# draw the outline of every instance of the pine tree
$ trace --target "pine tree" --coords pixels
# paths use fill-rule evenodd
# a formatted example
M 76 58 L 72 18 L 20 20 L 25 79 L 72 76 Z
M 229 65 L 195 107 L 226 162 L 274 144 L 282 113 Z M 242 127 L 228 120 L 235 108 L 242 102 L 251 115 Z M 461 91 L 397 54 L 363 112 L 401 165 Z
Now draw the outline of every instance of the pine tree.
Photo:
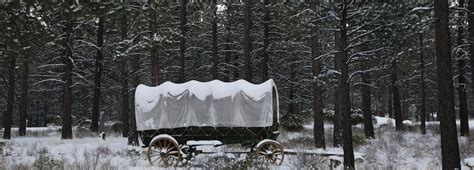
M 64 38 L 64 56 L 63 58 L 64 66 L 63 83 L 64 81 L 63 101 L 63 105 L 62 128 L 62 134 L 61 139 L 72 139 L 72 119 L 71 115 L 72 111 L 72 104 L 73 100 L 72 91 L 72 81 L 73 59 L 73 34 L 74 36 L 73 29 L 74 23 L 72 11 L 67 9 L 63 9 L 64 14 L 65 18 L 65 25 L 64 30 L 65 34 L 63 40 Z M 67 6 L 62 8 L 69 8 L 69 5 L 65 5 Z
M 464 44 L 464 28 L 463 23 L 465 14 L 463 10 L 459 10 L 458 14 L 457 23 L 458 27 L 457 28 L 457 45 L 458 45 L 457 49 L 457 53 L 458 78 L 458 86 L 457 88 L 458 92 L 460 123 L 460 132 L 461 136 L 469 136 L 468 114 L 467 101 L 466 88 L 465 84 L 466 84 L 465 70 L 466 65 L 464 57 L 464 53 L 461 46 Z M 464 0 L 458 0 L 458 6 L 460 9 L 464 8 Z
M 438 0 L 434 2 L 435 22 L 435 37 L 438 85 L 438 110 L 440 122 L 441 141 L 442 165 L 442 169 L 460 169 L 460 161 L 459 148 L 455 121 L 454 100 L 454 93 L 451 67 L 451 51 L 449 31 L 448 12 L 448 0 Z
M 95 59 L 94 85 L 93 105 L 92 120 L 90 129 L 94 132 L 98 132 L 99 130 L 99 124 L 101 97 L 101 83 L 103 68 L 103 49 L 104 37 L 103 39 L 104 33 L 104 19 L 103 14 L 99 14 L 97 35 L 97 51 Z
M 252 26 L 252 17 L 251 13 L 252 1 L 250 0 L 245 0 L 245 22 L 244 41 L 244 59 L 245 57 L 244 79 L 250 82 L 252 82 L 252 60 L 251 62 L 252 42 L 251 32 Z
M 151 78 L 153 86 L 154 85 L 159 85 L 160 77 L 160 69 L 158 61 L 157 50 L 155 38 L 157 35 L 157 23 L 156 8 L 156 4 L 155 0 L 148 0 L 148 15 L 149 13 L 148 20 L 149 28 L 148 28 L 150 33 L 149 36 L 149 49 L 151 65 L 151 74 L 152 78 Z
M 311 37 L 312 61 L 312 65 L 313 75 L 315 79 L 313 83 L 313 100 L 314 122 L 314 128 L 313 130 L 316 148 L 326 148 L 325 144 L 323 108 L 322 93 L 320 82 L 321 66 L 320 49 L 320 45 L 319 41 L 320 37 L 319 30 L 317 23 L 312 23 L 314 24 L 311 30 Z M 311 5 L 311 9 L 315 11 L 313 15 L 318 15 L 319 8 L 319 4 L 313 2 Z

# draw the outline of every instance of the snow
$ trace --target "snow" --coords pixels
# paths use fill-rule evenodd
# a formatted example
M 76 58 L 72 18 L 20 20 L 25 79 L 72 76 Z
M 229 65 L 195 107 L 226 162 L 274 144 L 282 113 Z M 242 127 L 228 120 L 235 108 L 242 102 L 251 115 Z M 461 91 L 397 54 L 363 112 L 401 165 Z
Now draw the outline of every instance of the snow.
M 93 169 L 156 169 L 149 165 L 146 155 L 146 148 L 127 146 L 127 138 L 122 138 L 120 134 L 110 134 L 105 141 L 90 133 L 91 137 L 75 138 L 71 140 L 61 140 L 57 125 L 44 128 L 27 128 L 32 132 L 42 132 L 46 136 L 32 137 L 14 137 L 10 140 L 0 140 L 6 144 L 3 148 L 3 154 L 0 154 L 0 169 L 26 169 L 32 169 L 40 165 L 47 166 L 54 166 L 58 169 Z M 393 126 L 388 126 L 393 119 L 382 117 L 375 117 L 378 126 L 375 130 L 376 138 L 367 140 L 363 143 L 354 145 L 354 155 L 357 161 L 356 169 L 388 169 L 395 167 L 399 169 L 438 169 L 441 164 L 440 136 L 429 131 L 426 135 L 422 135 L 418 132 L 395 132 Z M 329 165 L 329 159 L 343 160 L 343 148 L 314 149 L 312 138 L 312 123 L 306 123 L 302 131 L 294 132 L 288 132 L 280 129 L 281 135 L 276 141 L 281 143 L 286 154 L 283 165 L 277 168 L 286 169 L 326 169 Z M 259 164 L 249 162 L 247 155 L 249 148 L 238 145 L 225 145 L 216 147 L 212 146 L 220 142 L 212 141 L 189 141 L 189 144 L 212 144 L 195 147 L 207 154 L 199 154 L 190 160 L 186 168 L 237 168 L 242 169 L 244 165 L 255 167 Z M 467 169 L 474 164 L 474 145 L 471 144 L 473 138 L 460 137 L 459 142 L 463 169 Z M 362 133 L 363 129 L 353 126 L 354 134 Z M 333 125 L 325 124 L 326 132 L 332 131 Z M 327 146 L 331 146 L 329 137 L 333 135 L 327 132 Z M 416 126 L 420 122 L 411 122 Z M 16 133 L 17 128 L 13 128 L 13 133 Z M 437 124 L 432 121 L 426 124 Z M 341 164 L 336 169 L 342 169 Z M 79 132 L 75 130 L 76 137 Z M 45 169 L 54 169 L 46 167 Z
M 263 143 L 271 142 L 275 142 L 273 141 L 275 140 L 265 139 L 261 141 L 255 146 L 255 148 L 259 148 Z
M 253 84 L 244 80 L 240 80 L 233 82 L 224 82 L 217 80 L 206 82 L 191 81 L 180 84 L 176 84 L 171 82 L 167 82 L 155 87 L 150 87 L 143 85 L 139 85 L 136 90 L 135 97 L 135 114 L 137 122 L 144 122 L 137 124 L 137 131 L 162 129 L 181 128 L 192 126 L 200 127 L 204 126 L 221 127 L 267 127 L 273 125 L 274 109 L 277 117 L 279 111 L 273 107 L 278 107 L 278 95 L 272 91 L 276 88 L 274 81 L 270 79 L 263 83 L 259 84 Z
M 142 84 L 138 86 L 136 92 L 135 97 L 135 101 L 138 106 L 145 112 L 152 110 L 154 108 L 161 97 L 177 96 L 185 92 L 189 92 L 191 97 L 191 94 L 195 96 L 200 100 L 205 100 L 207 96 L 211 96 L 215 99 L 219 99 L 227 97 L 233 97 L 239 93 L 244 93 L 254 100 L 259 100 L 264 97 L 266 93 L 271 93 L 273 88 L 276 88 L 274 81 L 270 79 L 263 83 L 259 84 L 253 84 L 248 82 L 244 80 L 238 80 L 234 82 L 223 82 L 219 80 L 215 80 L 207 82 L 202 82 L 194 80 L 184 83 L 179 84 L 168 81 L 156 87 L 150 87 Z
M 432 8 L 430 7 L 417 7 L 413 8 L 411 12 L 413 12 L 419 10 L 432 10 Z
M 403 120 L 403 122 L 401 122 L 405 125 L 412 126 L 413 124 L 413 122 L 409 120 Z
M 465 165 L 471 168 L 474 167 L 474 157 L 470 157 L 472 158 L 468 158 L 464 159 L 464 161 Z
M 106 140 L 103 140 L 99 138 L 85 138 L 69 140 L 61 140 L 59 136 L 56 137 L 48 137 L 44 138 L 32 137 L 17 137 L 6 143 L 9 146 L 4 149 L 7 170 L 8 168 L 15 169 L 14 167 L 18 165 L 37 166 L 39 162 L 40 158 L 51 160 L 59 164 L 63 164 L 67 167 L 92 165 L 89 163 L 99 164 L 99 162 L 107 162 L 116 167 L 129 166 L 134 160 L 139 165 L 143 165 L 148 166 L 146 161 L 139 158 L 132 158 L 133 156 L 128 157 L 127 152 L 135 150 L 139 152 L 143 149 L 139 147 L 128 147 L 126 138 L 111 137 Z
M 156 140 L 161 140 L 166 139 L 170 140 L 177 144 L 178 144 L 177 140 L 171 136 L 167 134 L 161 134 L 157 136 L 156 136 L 152 139 L 150 143 L 154 143 L 152 142 Z
M 186 144 L 189 145 L 222 145 L 222 142 L 221 141 L 213 140 L 207 140 L 199 141 L 189 140 L 191 141 L 187 141 Z
M 395 124 L 395 120 L 391 118 L 387 117 L 384 117 L 374 116 L 375 120 L 376 118 L 376 123 L 374 124 L 374 128 L 378 128 L 382 126 L 389 126 L 393 127 Z
M 474 130 L 474 119 L 472 119 L 468 121 L 469 127 L 469 129 Z M 438 121 L 434 121 L 436 122 L 431 121 L 430 122 L 426 122 L 426 125 L 438 125 L 441 123 Z M 460 120 L 456 120 L 456 124 L 459 128 L 460 124 Z M 416 124 L 418 124 L 421 122 L 416 122 Z
M 285 153 L 292 153 L 307 154 L 326 155 L 330 155 L 339 157 L 344 155 L 344 153 L 343 148 L 328 148 L 324 149 L 306 149 L 302 150 L 288 149 L 284 149 Z M 357 160 L 359 160 L 364 161 L 363 154 L 358 152 L 354 152 L 354 158 Z

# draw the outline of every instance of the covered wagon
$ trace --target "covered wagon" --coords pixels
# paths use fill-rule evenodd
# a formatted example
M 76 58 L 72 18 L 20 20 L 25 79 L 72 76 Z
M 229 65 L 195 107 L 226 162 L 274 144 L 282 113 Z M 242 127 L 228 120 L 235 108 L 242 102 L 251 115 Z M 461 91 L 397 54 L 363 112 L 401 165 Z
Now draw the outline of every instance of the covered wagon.
M 212 145 L 241 144 L 251 147 L 251 151 L 272 164 L 280 164 L 283 160 L 283 147 L 275 140 L 279 133 L 278 129 L 279 121 L 278 92 L 274 81 L 270 80 L 260 84 L 253 84 L 243 80 L 232 82 L 224 82 L 217 80 L 207 82 L 191 81 L 180 84 L 167 82 L 155 87 L 151 87 L 144 85 L 139 85 L 136 90 L 135 97 L 135 109 L 138 132 L 144 145 L 148 148 L 147 156 L 152 165 L 177 165 L 196 152 L 195 146 L 205 142 L 198 141 L 216 141 Z

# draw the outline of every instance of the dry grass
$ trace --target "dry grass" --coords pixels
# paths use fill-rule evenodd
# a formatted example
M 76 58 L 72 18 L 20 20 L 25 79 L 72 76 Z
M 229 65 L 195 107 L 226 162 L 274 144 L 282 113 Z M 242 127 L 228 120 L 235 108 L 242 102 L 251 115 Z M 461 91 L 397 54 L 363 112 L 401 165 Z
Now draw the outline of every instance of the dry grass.
M 365 139 L 361 128 L 353 128 L 355 151 L 364 154 L 365 161 L 357 164 L 358 169 L 439 169 L 441 162 L 439 139 L 439 128 L 436 126 L 428 126 L 428 134 L 424 135 L 419 134 L 418 130 L 414 127 L 407 131 L 402 133 L 394 131 L 393 127 L 384 127 L 376 129 L 376 139 Z M 0 169 L 81 169 L 128 169 L 128 167 L 136 167 L 147 168 L 148 164 L 146 160 L 145 150 L 137 147 L 133 148 L 120 149 L 112 148 L 108 144 L 95 146 L 92 148 L 80 148 L 82 147 L 71 148 L 74 155 L 69 156 L 81 158 L 72 162 L 60 157 L 53 156 L 52 149 L 36 143 L 28 144 L 22 156 L 16 155 L 11 155 L 16 153 L 12 152 L 12 146 L 16 144 L 12 141 L 6 143 L 4 149 L 5 153 L 0 155 Z M 192 159 L 184 168 L 211 168 L 215 167 L 224 168 L 234 168 L 239 169 L 253 167 L 260 164 L 251 155 L 243 154 L 226 154 L 223 152 L 240 151 L 248 150 L 248 147 L 242 147 L 238 145 L 230 145 L 217 148 L 218 153 L 209 155 L 199 155 Z M 299 150 L 303 150 L 314 149 L 313 132 L 311 129 L 304 129 L 300 132 L 290 132 L 282 130 L 279 140 L 285 148 Z M 285 155 L 284 166 L 289 168 L 314 169 L 330 169 L 330 163 L 327 157 L 316 155 Z M 459 140 L 461 155 L 461 159 L 474 156 L 474 145 L 470 144 L 474 142 L 474 137 L 469 138 L 461 137 Z M 76 139 L 90 136 L 97 138 L 94 133 L 92 133 L 86 129 L 74 131 Z M 34 159 L 31 164 L 19 162 L 17 163 L 8 162 L 8 158 L 20 158 L 28 157 Z M 326 129 L 326 137 L 327 147 L 332 146 L 332 129 Z M 43 135 L 50 136 L 53 132 L 46 133 L 37 133 L 37 135 Z M 120 134 L 110 134 L 109 136 L 117 139 Z

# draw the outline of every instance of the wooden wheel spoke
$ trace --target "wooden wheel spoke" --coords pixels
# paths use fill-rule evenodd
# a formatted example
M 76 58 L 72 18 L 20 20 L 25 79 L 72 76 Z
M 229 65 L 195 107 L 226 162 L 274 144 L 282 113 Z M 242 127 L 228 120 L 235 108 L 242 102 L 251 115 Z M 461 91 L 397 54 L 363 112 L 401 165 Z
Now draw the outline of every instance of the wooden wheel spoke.
M 157 147 L 158 148 L 162 148 L 162 146 L 160 140 L 157 140 L 156 143 L 155 147 L 156 145 Z
M 170 148 L 173 143 L 171 142 L 167 142 L 167 144 L 165 148 Z
M 274 149 L 273 153 L 283 153 L 283 151 L 279 149 L 275 150 Z
M 162 146 L 164 146 L 161 148 L 167 148 L 168 141 L 167 140 L 163 140 L 162 142 Z
M 160 163 L 162 161 L 162 158 L 161 157 L 156 158 L 155 160 L 152 160 L 152 163 L 155 163 L 156 161 L 158 161 L 157 163 Z M 158 161 L 159 160 L 159 161 Z
M 172 151 L 167 153 L 170 155 L 178 155 L 180 153 L 177 151 Z
M 173 150 L 173 149 L 178 147 L 174 146 L 170 148 L 167 148 L 167 152 L 169 152 Z
M 157 150 L 161 150 L 161 147 L 156 145 L 154 145 L 153 148 Z

